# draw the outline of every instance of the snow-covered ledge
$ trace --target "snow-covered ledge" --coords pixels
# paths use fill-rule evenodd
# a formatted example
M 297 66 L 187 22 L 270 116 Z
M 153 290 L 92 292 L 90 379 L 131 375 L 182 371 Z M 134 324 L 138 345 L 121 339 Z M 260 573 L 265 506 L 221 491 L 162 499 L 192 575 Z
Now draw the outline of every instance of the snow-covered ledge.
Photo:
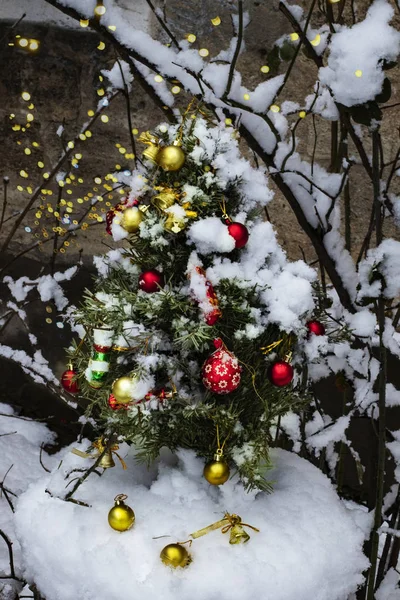
M 368 562 L 362 551 L 364 532 L 368 528 L 370 515 L 359 508 L 350 511 L 338 497 L 329 479 L 307 461 L 283 450 L 272 450 L 272 458 L 275 468 L 269 475 L 274 484 L 274 494 L 247 494 L 234 478 L 218 489 L 210 487 L 202 476 L 203 463 L 189 451 L 181 451 L 178 467 L 162 462 L 150 472 L 136 463 L 124 444 L 120 449 L 129 467 L 124 472 L 119 465 L 105 471 L 102 477 L 92 475 L 75 493 L 76 498 L 89 504 L 90 508 L 63 501 L 56 494 L 65 495 L 65 474 L 75 468 L 87 467 L 93 462 L 63 450 L 62 466 L 32 485 L 19 499 L 16 516 L 17 531 L 23 552 L 25 579 L 34 581 L 45 597 L 60 600 L 83 598 L 87 600 L 185 600 L 250 600 L 259 599 L 290 600 L 345 600 L 363 581 L 362 573 Z M 222 518 L 225 511 L 239 514 L 243 521 L 260 529 L 259 533 L 249 531 L 251 538 L 247 544 L 231 546 L 228 535 L 214 531 L 194 541 L 190 551 L 194 561 L 186 568 L 173 570 L 160 563 L 160 550 L 167 544 L 188 539 L 189 534 Z M 128 494 L 127 502 L 136 512 L 136 522 L 131 530 L 120 534 L 109 527 L 106 517 L 118 493 Z M 87 443 L 79 446 L 84 451 Z

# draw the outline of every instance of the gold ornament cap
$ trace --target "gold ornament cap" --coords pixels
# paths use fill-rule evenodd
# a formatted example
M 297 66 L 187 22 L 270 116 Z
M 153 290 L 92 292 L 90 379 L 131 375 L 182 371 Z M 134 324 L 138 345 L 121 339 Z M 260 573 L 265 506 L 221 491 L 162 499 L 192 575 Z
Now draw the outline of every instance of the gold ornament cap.
M 168 545 L 163 548 L 160 554 L 161 561 L 166 565 L 173 568 L 185 567 L 192 562 L 192 558 L 188 551 L 182 544 L 178 543 L 174 543 Z
M 168 145 L 170 146 L 163 147 L 158 151 L 156 159 L 157 164 L 165 171 L 176 171 L 182 168 L 185 162 L 186 157 L 184 152 L 180 146 L 174 145 Z
M 113 508 L 109 511 L 108 516 L 108 522 L 111 528 L 117 531 L 121 532 L 129 530 L 133 525 L 135 521 L 135 514 L 133 510 L 127 505 L 123 501 L 127 499 L 127 495 L 123 494 L 119 494 L 114 499 L 115 503 Z
M 134 379 L 127 376 L 123 376 L 113 382 L 112 387 L 112 393 L 119 404 L 126 404 L 132 401 L 132 386 Z

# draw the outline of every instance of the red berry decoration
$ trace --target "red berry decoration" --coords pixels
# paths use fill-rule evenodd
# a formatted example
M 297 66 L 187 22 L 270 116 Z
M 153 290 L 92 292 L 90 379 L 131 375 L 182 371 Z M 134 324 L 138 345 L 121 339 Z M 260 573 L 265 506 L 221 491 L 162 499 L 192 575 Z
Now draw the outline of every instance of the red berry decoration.
M 78 383 L 76 379 L 77 373 L 72 367 L 63 372 L 61 379 L 61 384 L 64 390 L 72 394 L 75 394 L 79 392 L 79 387 Z
M 318 336 L 326 335 L 325 334 L 325 328 L 323 324 L 317 320 L 312 320 L 307 323 L 307 327 L 309 331 L 310 334 L 314 334 Z
M 118 402 L 113 394 L 110 394 L 109 398 L 108 399 L 108 403 L 109 407 L 113 410 L 118 410 L 123 409 L 127 410 L 129 408 L 130 404 L 131 403 L 126 403 L 122 404 Z
M 106 230 L 107 234 L 112 235 L 112 231 L 111 228 L 114 218 L 115 217 L 117 213 L 121 212 L 126 201 L 126 199 L 125 199 L 107 212 L 106 217 Z
M 292 381 L 294 374 L 294 370 L 292 366 L 287 362 L 282 360 L 278 360 L 272 364 L 268 371 L 268 378 L 272 384 L 278 387 L 283 387 L 287 385 Z
M 220 338 L 213 340 L 216 350 L 204 363 L 202 369 L 202 381 L 206 388 L 217 394 L 227 394 L 236 390 L 240 383 L 241 377 L 241 368 L 238 360 L 232 353 L 228 351 Z
M 235 248 L 241 248 L 245 246 L 247 242 L 249 237 L 249 233 L 247 229 L 243 224 L 236 222 L 230 222 L 228 225 L 228 231 L 230 235 L 234 238 L 235 242 Z
M 164 279 L 163 274 L 156 270 L 150 270 L 142 273 L 139 277 L 139 288 L 147 293 L 153 293 L 159 291 L 164 285 Z

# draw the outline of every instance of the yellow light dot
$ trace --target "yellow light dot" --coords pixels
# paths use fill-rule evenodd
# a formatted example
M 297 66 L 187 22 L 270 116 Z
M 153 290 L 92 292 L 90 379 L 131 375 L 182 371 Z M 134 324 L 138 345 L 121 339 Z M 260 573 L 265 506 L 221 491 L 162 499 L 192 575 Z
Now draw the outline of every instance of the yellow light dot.
M 81 19 L 80 22 L 80 26 L 84 28 L 88 27 L 89 23 L 89 20 L 87 19 Z
M 68 192 L 66 193 L 70 195 L 74 192 L 70 189 L 65 190 Z
M 49 213 L 53 213 L 54 211 L 52 207 L 50 205 L 47 209 Z
M 82 154 L 80 153 L 76 153 L 75 156 L 75 158 L 79 160 L 82 159 Z
M 205 48 L 201 48 L 199 51 L 199 55 L 202 57 L 207 57 L 209 54 L 209 50 Z
M 31 39 L 33 40 L 29 40 L 29 50 L 34 51 L 36 51 L 39 47 L 39 41 L 37 40 Z
M 86 135 L 82 133 L 80 134 L 79 135 L 79 139 L 83 141 L 87 140 L 86 139 Z
M 305 118 L 306 116 L 306 112 L 304 111 L 300 111 L 299 113 L 299 117 L 301 118 Z
M 83 178 L 79 178 L 78 181 L 79 183 L 83 183 L 84 182 Z
M 229 126 L 232 125 L 232 119 L 228 118 L 225 119 L 225 124 Z
M 73 212 L 73 208 L 69 207 L 67 207 L 66 210 L 66 212 L 70 213 L 69 214 Z
M 19 173 L 21 177 L 26 178 L 28 177 L 28 173 L 24 170 L 21 170 L 20 173 Z
M 31 103 L 28 105 L 28 109 L 31 110 L 33 110 L 35 106 L 33 105 L 35 104 Z
M 162 76 L 158 74 L 159 75 L 155 75 L 154 78 L 154 82 L 155 80 L 158 84 L 159 83 L 163 81 L 163 77 Z
M 320 34 L 317 34 L 315 38 L 310 42 L 312 46 L 317 46 L 319 45 L 321 41 L 321 37 Z
M 219 26 L 221 24 L 221 20 L 219 16 L 216 17 L 212 19 L 211 18 L 211 23 L 215 26 Z
M 116 30 L 116 26 L 115 25 L 112 25 L 108 26 L 108 29 L 112 31 L 115 31 Z
M 280 111 L 280 107 L 278 105 L 274 104 L 270 106 L 270 110 L 275 113 L 281 112 Z
M 266 65 L 262 65 L 264 66 L 261 66 L 260 71 L 265 74 L 266 74 L 270 71 L 270 67 Z
M 337 3 L 341 1 L 339 0 L 329 0 L 331 4 Z
M 38 161 L 38 162 L 37 164 L 39 168 L 44 168 L 44 163 L 42 161 Z
M 39 147 L 39 143 L 37 142 L 32 142 L 32 146 L 36 148 Z
M 27 192 L 31 194 L 33 191 L 31 187 L 29 186 L 28 185 L 26 189 L 27 191 Z
M 105 14 L 106 10 L 106 7 L 101 4 L 100 4 L 95 7 L 94 12 L 97 16 L 101 16 Z
M 97 91 L 97 94 L 100 96 L 104 96 L 105 92 L 103 88 L 99 88 Z
M 197 39 L 195 34 L 188 34 L 185 36 L 188 42 L 190 43 L 194 43 L 196 40 Z
M 21 97 L 24 99 L 22 100 L 29 101 L 31 97 L 31 95 L 27 92 L 22 92 Z
M 81 204 L 84 202 L 82 198 L 78 198 L 77 201 L 80 205 Z
M 19 131 L 21 128 L 21 126 L 17 124 L 15 124 L 14 126 L 13 124 L 12 130 L 15 131 Z
M 104 42 L 102 40 L 97 47 L 97 49 L 102 50 L 104 50 L 106 46 Z
M 121 169 L 121 165 L 120 164 L 116 164 L 115 167 L 116 170 L 120 170 Z
M 27 123 L 26 126 L 26 128 L 30 128 L 31 124 L 30 126 L 30 123 Z M 25 129 L 22 130 L 25 131 Z
M 120 146 L 119 151 L 121 154 L 125 154 L 126 152 L 126 148 L 122 147 L 121 148 Z
M 99 75 L 98 78 L 100 82 L 102 82 L 104 78 L 103 77 L 102 75 Z
M 26 117 L 27 121 L 30 122 L 34 120 L 34 116 L 30 113 L 28 113 Z
M 70 184 L 71 182 L 71 180 L 68 176 L 65 181 L 66 181 L 66 183 Z
M 88 129 L 85 133 L 86 137 L 88 138 L 92 137 L 92 132 L 89 130 Z
M 363 74 L 362 70 L 356 70 L 355 73 L 356 77 L 362 77 L 362 73 Z
M 290 34 L 290 37 L 292 41 L 296 41 L 300 38 L 299 37 L 298 33 L 294 33 L 296 32 Z
M 63 187 L 65 186 L 65 182 L 63 180 L 59 180 L 58 183 L 59 187 Z
M 88 116 L 92 117 L 95 114 L 93 110 L 88 110 L 87 112 Z
M 245 101 L 246 99 L 246 101 L 250 100 L 250 95 L 247 93 L 245 93 L 243 97 Z
M 95 176 L 94 181 L 96 184 L 101 184 L 102 180 L 100 177 L 96 177 Z
M 18 185 L 17 188 L 18 191 L 22 192 L 24 189 L 22 186 Z
M 78 160 L 75 158 L 74 157 L 71 161 L 71 163 L 73 166 L 78 164 Z
M 31 153 L 31 152 L 30 148 L 26 148 L 25 147 L 24 152 L 26 155 L 30 155 Z
M 15 118 L 15 114 L 11 113 L 9 116 L 9 117 L 12 121 L 13 118 Z
M 29 42 L 28 41 L 26 38 L 20 38 L 17 43 L 21 47 L 27 47 Z
M 45 179 L 48 179 L 50 174 L 49 172 L 45 172 L 43 175 L 44 180 Z
M 172 93 L 174 94 L 178 94 L 181 90 L 182 89 L 178 86 L 173 86 L 171 90 Z
M 70 141 L 67 143 L 67 147 L 70 149 L 73 149 L 75 145 L 74 142 Z
M 135 136 L 136 135 L 140 132 L 137 131 L 139 130 L 135 128 L 133 130 L 132 128 L 132 132 Z
M 109 121 L 109 117 L 108 116 L 103 114 L 102 116 L 101 114 L 101 120 L 103 123 L 107 123 Z
M 38 219 L 40 219 L 42 215 L 43 214 L 39 211 L 38 210 L 35 214 L 35 217 Z

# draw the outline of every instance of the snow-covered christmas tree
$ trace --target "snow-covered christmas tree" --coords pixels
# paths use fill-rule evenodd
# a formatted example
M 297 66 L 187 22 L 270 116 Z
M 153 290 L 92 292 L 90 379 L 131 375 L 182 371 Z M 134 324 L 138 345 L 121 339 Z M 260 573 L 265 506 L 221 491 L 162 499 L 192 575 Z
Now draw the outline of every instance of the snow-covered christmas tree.
M 204 473 L 210 484 L 223 484 L 232 472 L 238 471 L 246 488 L 269 489 L 269 483 L 261 474 L 269 463 L 271 428 L 283 414 L 308 402 L 305 391 L 291 386 L 296 362 L 301 364 L 301 339 L 312 330 L 319 336 L 325 332 L 322 324 L 312 319 L 314 307 L 312 283 L 316 274 L 302 262 L 289 263 L 276 241 L 272 226 L 266 222 L 263 207 L 271 198 L 264 169 L 254 169 L 239 151 L 236 131 L 229 125 L 214 123 L 198 103 L 191 103 L 177 126 L 160 125 L 154 132 L 144 132 L 140 138 L 146 145 L 141 164 L 127 182 L 131 190 L 125 199 L 107 214 L 107 230 L 117 240 L 126 239 L 127 245 L 96 259 L 99 276 L 72 321 L 81 326 L 82 342 L 71 353 L 72 368 L 63 375 L 64 387 L 89 400 L 87 415 L 95 419 L 103 438 L 131 442 L 149 463 L 157 457 L 162 447 L 192 449 L 207 462 Z

